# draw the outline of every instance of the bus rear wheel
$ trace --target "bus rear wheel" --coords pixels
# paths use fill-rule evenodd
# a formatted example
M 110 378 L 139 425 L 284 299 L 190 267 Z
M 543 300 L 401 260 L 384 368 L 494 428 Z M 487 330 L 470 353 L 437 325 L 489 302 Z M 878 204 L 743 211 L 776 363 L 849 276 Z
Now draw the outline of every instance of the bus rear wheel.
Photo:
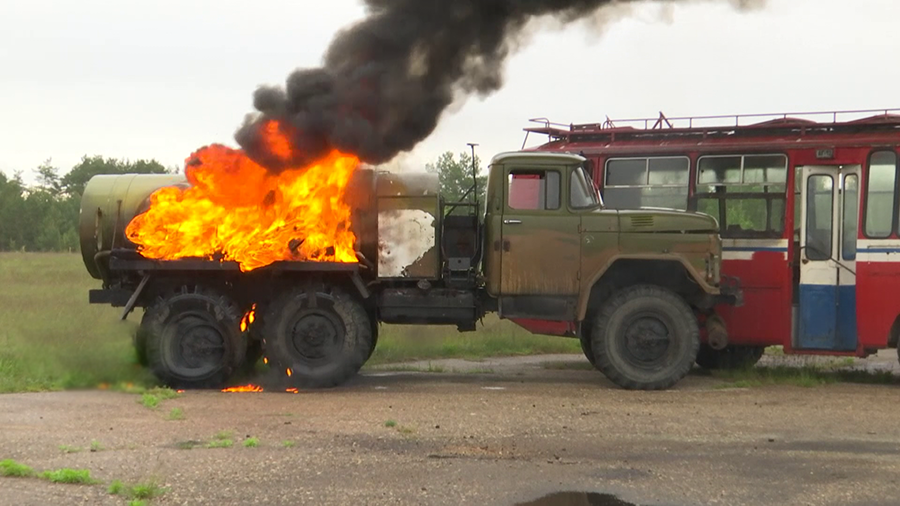
M 607 301 L 595 319 L 591 333 L 591 347 L 597 368 L 621 388 L 637 390 L 657 390 L 670 388 L 683 378 L 690 370 L 695 360 L 700 342 L 697 321 L 689 305 L 679 296 L 670 290 L 655 285 L 637 285 L 620 290 Z
M 761 358 L 764 352 L 764 347 L 758 346 L 748 346 L 730 345 L 721 350 L 715 350 L 705 343 L 701 345 L 696 358 L 696 364 L 705 369 L 712 370 L 733 370 L 753 367 Z
M 267 310 L 263 320 L 264 350 L 271 370 L 291 386 L 305 388 L 333 387 L 344 383 L 358 372 L 372 352 L 374 337 L 370 317 L 360 302 L 338 287 L 320 285 L 295 288 L 276 298 Z

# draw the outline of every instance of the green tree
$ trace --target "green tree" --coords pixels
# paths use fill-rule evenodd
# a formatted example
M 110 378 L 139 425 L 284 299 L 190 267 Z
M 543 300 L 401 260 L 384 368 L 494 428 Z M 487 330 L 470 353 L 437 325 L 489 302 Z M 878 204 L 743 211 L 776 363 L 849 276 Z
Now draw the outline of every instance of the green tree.
M 162 174 L 174 172 L 155 160 L 140 160 L 133 162 L 111 158 L 104 158 L 100 156 L 84 156 L 81 161 L 70 170 L 61 180 L 61 186 L 64 192 L 71 196 L 76 196 L 80 198 L 88 182 L 93 176 L 103 174 L 125 174 L 129 173 L 150 174 Z
M 25 247 L 24 226 L 21 219 L 25 213 L 25 187 L 22 181 L 21 173 L 16 173 L 12 178 L 8 178 L 4 173 L 0 172 L 0 250 L 16 250 Z
M 426 165 L 426 172 L 438 174 L 441 194 L 447 202 L 473 202 L 474 196 L 473 192 L 469 192 L 464 200 L 463 197 L 473 184 L 473 165 L 471 153 L 461 152 L 458 159 L 449 151 L 439 156 L 435 163 Z M 485 200 L 487 179 L 482 173 L 481 161 L 476 155 L 474 164 L 477 174 L 477 198 L 483 209 Z
M 53 166 L 50 159 L 47 159 L 34 170 L 39 188 L 53 195 L 57 195 L 60 194 L 62 184 L 58 172 L 58 168 Z

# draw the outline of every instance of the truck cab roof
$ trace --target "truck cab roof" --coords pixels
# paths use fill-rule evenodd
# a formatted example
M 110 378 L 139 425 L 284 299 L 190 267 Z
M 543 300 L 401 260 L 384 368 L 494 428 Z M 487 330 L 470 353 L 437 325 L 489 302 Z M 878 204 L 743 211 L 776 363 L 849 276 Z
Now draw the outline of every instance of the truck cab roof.
M 497 154 L 491 159 L 491 164 L 496 164 L 503 163 L 510 160 L 514 160 L 545 161 L 564 162 L 569 163 L 580 164 L 586 161 L 585 158 L 576 154 L 566 153 L 542 152 L 518 151 L 511 151 Z

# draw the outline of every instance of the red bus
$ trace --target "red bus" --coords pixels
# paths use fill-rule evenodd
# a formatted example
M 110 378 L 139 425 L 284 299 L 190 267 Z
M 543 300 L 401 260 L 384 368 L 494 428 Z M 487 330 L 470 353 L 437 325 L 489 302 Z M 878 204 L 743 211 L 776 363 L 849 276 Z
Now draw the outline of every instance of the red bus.
M 758 360 L 765 346 L 781 345 L 786 353 L 868 356 L 880 349 L 896 347 L 900 330 L 900 298 L 893 292 L 900 287 L 900 236 L 898 232 L 898 154 L 900 150 L 900 109 L 696 117 L 611 120 L 602 123 L 561 125 L 540 118 L 526 133 L 548 135 L 548 142 L 530 149 L 576 153 L 588 158 L 594 180 L 607 207 L 626 209 L 661 207 L 704 212 L 718 218 L 723 242 L 723 276 L 738 278 L 744 294 L 743 306 L 716 308 L 728 331 L 728 346 L 717 350 L 704 342 L 697 362 L 703 367 L 727 367 Z

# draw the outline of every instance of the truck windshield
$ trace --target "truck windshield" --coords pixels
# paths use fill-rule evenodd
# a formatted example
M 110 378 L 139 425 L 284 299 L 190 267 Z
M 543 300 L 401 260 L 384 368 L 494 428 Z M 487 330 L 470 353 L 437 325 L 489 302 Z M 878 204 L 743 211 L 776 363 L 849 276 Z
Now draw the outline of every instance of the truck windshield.
M 578 167 L 573 170 L 570 182 L 570 197 L 569 195 L 570 205 L 574 208 L 586 208 L 598 206 L 601 202 L 597 191 L 588 173 L 586 173 L 583 167 Z

